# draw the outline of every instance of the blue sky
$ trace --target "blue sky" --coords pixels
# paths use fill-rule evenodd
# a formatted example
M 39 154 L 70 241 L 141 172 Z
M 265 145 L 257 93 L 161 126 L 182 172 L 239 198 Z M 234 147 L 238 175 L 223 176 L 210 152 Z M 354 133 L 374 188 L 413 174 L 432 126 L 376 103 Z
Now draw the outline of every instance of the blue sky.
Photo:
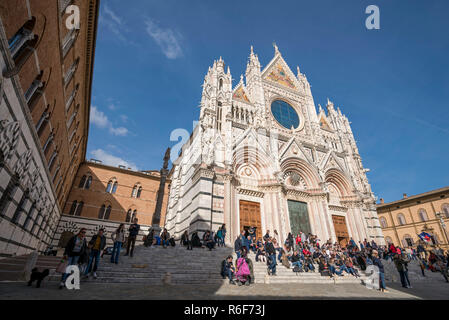
M 376 195 L 390 201 L 400 199 L 403 193 L 416 194 L 449 185 L 449 61 L 449 1 L 376 0 L 364 1 L 339 0 L 299 1 L 204 1 L 102 0 L 96 50 L 90 127 L 87 158 L 99 159 L 112 165 L 123 164 L 139 170 L 160 170 L 165 149 L 177 143 L 170 140 L 170 133 L 177 128 L 192 130 L 193 121 L 198 119 L 203 79 L 209 66 L 221 56 L 230 67 L 235 86 L 245 71 L 251 44 L 259 57 L 263 68 L 274 56 L 272 42 L 276 42 L 284 58 L 293 71 L 299 66 L 310 82 L 316 105 L 325 105 L 328 96 L 350 120 L 364 166 L 371 169 L 368 178 Z M 367 30 L 365 26 L 365 8 L 372 3 L 380 7 L 380 30 Z

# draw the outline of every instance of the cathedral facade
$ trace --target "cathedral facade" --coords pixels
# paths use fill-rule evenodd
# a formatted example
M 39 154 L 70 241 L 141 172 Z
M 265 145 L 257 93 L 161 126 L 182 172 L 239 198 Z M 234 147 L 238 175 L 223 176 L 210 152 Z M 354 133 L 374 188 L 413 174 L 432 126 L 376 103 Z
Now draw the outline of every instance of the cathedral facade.
M 233 88 L 230 70 L 221 58 L 210 67 L 204 81 L 199 122 L 172 167 L 170 193 L 165 225 L 169 232 L 178 238 L 186 229 L 190 233 L 197 231 L 216 230 L 224 223 L 227 228 L 226 242 L 231 244 L 241 231 L 251 226 L 256 228 L 258 239 L 267 231 L 283 242 L 290 231 L 295 235 L 301 232 L 316 234 L 322 243 L 328 240 L 346 244 L 352 236 L 355 241 L 374 240 L 379 244 L 385 244 L 376 211 L 375 198 L 366 176 L 368 169 L 364 169 L 348 119 L 328 100 L 326 113 L 320 106 L 317 113 L 309 82 L 299 69 L 295 75 L 284 60 L 279 50 L 275 45 L 275 55 L 269 64 L 262 69 L 257 55 L 251 50 L 247 65 L 245 81 L 242 75 L 238 84 Z

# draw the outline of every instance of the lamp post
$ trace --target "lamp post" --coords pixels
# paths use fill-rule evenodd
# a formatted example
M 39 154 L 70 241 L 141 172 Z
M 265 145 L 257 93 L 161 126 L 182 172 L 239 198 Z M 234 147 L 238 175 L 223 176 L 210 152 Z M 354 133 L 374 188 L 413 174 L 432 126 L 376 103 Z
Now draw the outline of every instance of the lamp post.
M 449 245 L 449 239 L 446 228 L 446 225 L 444 221 L 443 216 L 441 212 L 435 212 L 436 216 L 439 220 L 440 223 L 443 230 L 444 236 L 445 236 L 446 244 Z

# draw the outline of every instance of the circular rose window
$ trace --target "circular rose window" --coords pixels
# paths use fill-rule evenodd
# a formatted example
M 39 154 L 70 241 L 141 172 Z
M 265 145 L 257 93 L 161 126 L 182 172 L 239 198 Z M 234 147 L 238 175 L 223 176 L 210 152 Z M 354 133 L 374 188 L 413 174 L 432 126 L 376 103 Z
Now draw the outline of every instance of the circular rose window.
M 275 100 L 271 105 L 271 111 L 273 116 L 279 124 L 288 129 L 296 129 L 299 127 L 300 121 L 298 114 L 292 106 L 286 102 L 282 100 Z

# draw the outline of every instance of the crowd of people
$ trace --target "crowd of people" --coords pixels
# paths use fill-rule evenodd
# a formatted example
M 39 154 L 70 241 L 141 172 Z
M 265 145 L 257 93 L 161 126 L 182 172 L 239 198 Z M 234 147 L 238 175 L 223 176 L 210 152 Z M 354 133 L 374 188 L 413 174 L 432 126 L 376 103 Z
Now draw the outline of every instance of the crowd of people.
M 370 242 L 366 240 L 357 243 L 351 238 L 347 244 L 343 246 L 337 242 L 333 243 L 329 240 L 323 243 L 314 235 L 301 232 L 295 236 L 289 232 L 284 243 L 278 243 L 279 235 L 275 229 L 273 237 L 268 230 L 262 238 L 256 236 L 256 228 L 250 227 L 241 232 L 234 242 L 234 249 L 237 259 L 234 267 L 232 255 L 222 261 L 221 274 L 223 278 L 228 278 L 231 284 L 244 285 L 249 285 L 254 282 L 253 263 L 249 256 L 251 252 L 255 255 L 255 263 L 265 263 L 267 267 L 267 275 L 276 277 L 276 268 L 278 263 L 298 273 L 305 272 L 318 272 L 322 275 L 332 278 L 342 276 L 346 273 L 356 278 L 360 277 L 358 269 L 365 271 L 371 265 L 376 266 L 379 277 L 379 290 L 386 292 L 384 262 L 389 260 L 393 261 L 400 276 L 402 287 L 407 288 L 412 288 L 408 275 L 408 264 L 413 260 L 417 261 L 421 268 L 422 275 L 426 277 L 426 271 L 435 272 L 441 272 L 444 278 L 448 283 L 449 252 L 436 247 L 431 250 L 426 250 L 425 245 L 421 241 L 416 248 L 400 248 L 393 245 L 379 246 L 374 240 Z M 86 237 L 86 229 L 82 228 L 79 233 L 70 239 L 65 249 L 64 256 L 65 265 L 78 265 L 84 278 L 91 276 L 97 278 L 97 270 L 106 245 L 106 239 L 103 228 L 87 242 Z M 226 227 L 224 223 L 216 232 L 207 231 L 200 237 L 196 231 L 189 236 L 188 230 L 184 232 L 180 239 L 180 245 L 190 250 L 194 248 L 207 248 L 211 250 L 225 246 Z M 121 224 L 111 235 L 113 246 L 110 262 L 118 265 L 121 248 L 126 244 L 126 256 L 133 257 L 135 242 L 140 229 L 137 218 L 128 228 L 128 237 L 126 238 L 125 224 Z M 151 228 L 148 234 L 143 240 L 146 247 L 159 246 L 165 248 L 176 245 L 175 240 L 165 228 L 159 235 Z M 64 287 L 68 274 L 63 272 L 61 279 L 60 288 Z
M 295 236 L 289 233 L 283 245 L 278 243 L 278 233 L 274 229 L 274 236 L 271 236 L 269 229 L 262 238 L 257 239 L 255 229 L 251 227 L 241 233 L 234 242 L 234 248 L 237 258 L 235 267 L 232 262 L 232 256 L 227 257 L 222 263 L 221 276 L 228 277 L 230 284 L 250 284 L 245 278 L 252 279 L 252 263 L 248 256 L 249 251 L 255 253 L 255 262 L 267 263 L 267 275 L 276 276 L 276 267 L 278 263 L 287 268 L 292 268 L 294 272 L 314 272 L 317 265 L 319 274 L 332 278 L 342 276 L 346 273 L 356 278 L 360 277 L 358 269 L 365 271 L 372 264 L 379 276 L 379 290 L 386 293 L 384 261 L 392 260 L 400 276 L 402 287 L 411 288 L 408 272 L 408 265 L 411 260 L 418 260 L 424 277 L 426 269 L 432 272 L 441 272 L 444 278 L 448 283 L 449 252 L 444 253 L 438 246 L 432 250 L 426 250 L 421 242 L 416 249 L 410 248 L 404 249 L 396 247 L 392 244 L 385 246 L 379 246 L 374 240 L 370 242 L 366 240 L 357 243 L 351 238 L 347 244 L 343 246 L 337 242 L 333 243 L 329 240 L 322 244 L 317 236 L 301 232 Z

